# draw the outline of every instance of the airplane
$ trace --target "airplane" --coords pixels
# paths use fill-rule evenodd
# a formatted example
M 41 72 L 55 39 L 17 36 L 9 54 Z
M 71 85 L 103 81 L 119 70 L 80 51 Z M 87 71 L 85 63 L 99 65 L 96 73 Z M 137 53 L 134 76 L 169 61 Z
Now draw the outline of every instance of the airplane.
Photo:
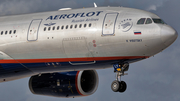
M 92 95 L 97 90 L 99 81 L 98 75 L 96 69 L 114 68 L 114 73 L 116 73 L 116 79 L 112 82 L 111 89 L 115 92 L 122 92 L 126 91 L 127 85 L 121 78 L 122 76 L 126 75 L 129 68 L 129 64 L 143 60 L 155 55 L 168 47 L 177 39 L 178 35 L 177 31 L 167 24 L 157 15 L 147 11 L 132 8 L 120 7 L 98 7 L 95 4 L 95 7 L 89 8 L 78 8 L 80 9 L 63 8 L 56 11 L 28 14 L 5 16 L 0 17 L 0 83 L 27 77 L 31 77 L 29 81 L 29 89 L 34 94 L 57 97 L 62 97 L 66 98 L 73 97 L 80 97 Z

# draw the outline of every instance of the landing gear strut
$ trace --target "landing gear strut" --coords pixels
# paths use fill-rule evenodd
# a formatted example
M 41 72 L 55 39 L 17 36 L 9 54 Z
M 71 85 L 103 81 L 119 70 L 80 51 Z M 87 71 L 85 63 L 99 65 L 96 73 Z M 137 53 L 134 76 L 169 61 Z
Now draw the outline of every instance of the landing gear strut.
M 111 87 L 111 89 L 115 92 L 119 92 L 117 91 L 121 92 L 125 92 L 125 91 L 127 87 L 126 83 L 123 81 L 121 81 L 121 76 L 127 75 L 128 74 L 123 72 L 128 71 L 129 67 L 129 63 L 123 63 L 121 64 L 117 64 L 113 65 L 114 69 L 114 71 L 117 75 L 116 76 L 116 80 L 112 82 Z

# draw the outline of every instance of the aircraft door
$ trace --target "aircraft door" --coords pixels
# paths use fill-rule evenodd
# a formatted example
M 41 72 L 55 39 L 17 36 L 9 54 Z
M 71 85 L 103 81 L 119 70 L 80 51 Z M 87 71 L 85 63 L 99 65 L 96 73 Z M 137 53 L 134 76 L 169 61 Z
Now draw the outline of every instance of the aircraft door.
M 119 13 L 107 13 L 105 16 L 103 26 L 103 27 L 102 31 L 103 29 L 102 34 L 103 36 L 110 35 L 114 35 L 115 30 L 115 26 L 118 14 Z
M 34 19 L 36 20 L 32 20 L 29 27 L 28 31 L 27 40 L 30 41 L 36 41 L 38 38 L 38 33 L 40 25 L 42 21 L 42 19 Z
M 68 59 L 69 58 L 70 59 L 69 62 L 71 65 L 89 64 L 93 64 L 97 61 L 92 60 L 93 57 L 87 46 L 86 38 L 84 37 L 75 37 L 73 38 L 64 38 L 62 44 L 63 42 L 63 47 L 66 55 Z M 76 62 L 74 61 L 78 61 L 78 59 L 80 59 L 83 58 L 83 62 Z M 72 59 L 73 57 L 74 59 L 74 60 Z

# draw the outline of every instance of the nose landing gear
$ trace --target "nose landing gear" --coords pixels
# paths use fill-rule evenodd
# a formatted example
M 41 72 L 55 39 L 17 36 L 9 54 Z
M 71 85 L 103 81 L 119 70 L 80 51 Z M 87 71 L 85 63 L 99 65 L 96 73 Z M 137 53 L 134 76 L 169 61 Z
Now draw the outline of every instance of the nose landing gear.
M 128 75 L 128 74 L 123 72 L 128 71 L 129 67 L 129 63 L 123 63 L 121 64 L 117 64 L 113 65 L 114 69 L 114 71 L 117 75 L 116 76 L 116 80 L 112 82 L 111 87 L 111 89 L 115 92 L 119 92 L 117 91 L 121 92 L 121 93 L 126 91 L 127 86 L 125 82 L 123 81 L 121 81 L 121 76 Z

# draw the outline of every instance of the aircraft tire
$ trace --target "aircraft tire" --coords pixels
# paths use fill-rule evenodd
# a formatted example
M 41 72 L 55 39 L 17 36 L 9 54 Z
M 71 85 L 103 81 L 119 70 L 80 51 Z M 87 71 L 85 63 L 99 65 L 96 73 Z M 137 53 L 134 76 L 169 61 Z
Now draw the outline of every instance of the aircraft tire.
M 115 92 L 118 92 L 119 91 L 119 87 L 120 85 L 119 81 L 115 80 L 116 81 L 113 81 L 111 85 L 111 89 Z
M 127 87 L 126 83 L 124 81 L 120 81 L 122 82 L 119 82 L 119 92 L 123 93 L 124 92 L 126 91 Z

